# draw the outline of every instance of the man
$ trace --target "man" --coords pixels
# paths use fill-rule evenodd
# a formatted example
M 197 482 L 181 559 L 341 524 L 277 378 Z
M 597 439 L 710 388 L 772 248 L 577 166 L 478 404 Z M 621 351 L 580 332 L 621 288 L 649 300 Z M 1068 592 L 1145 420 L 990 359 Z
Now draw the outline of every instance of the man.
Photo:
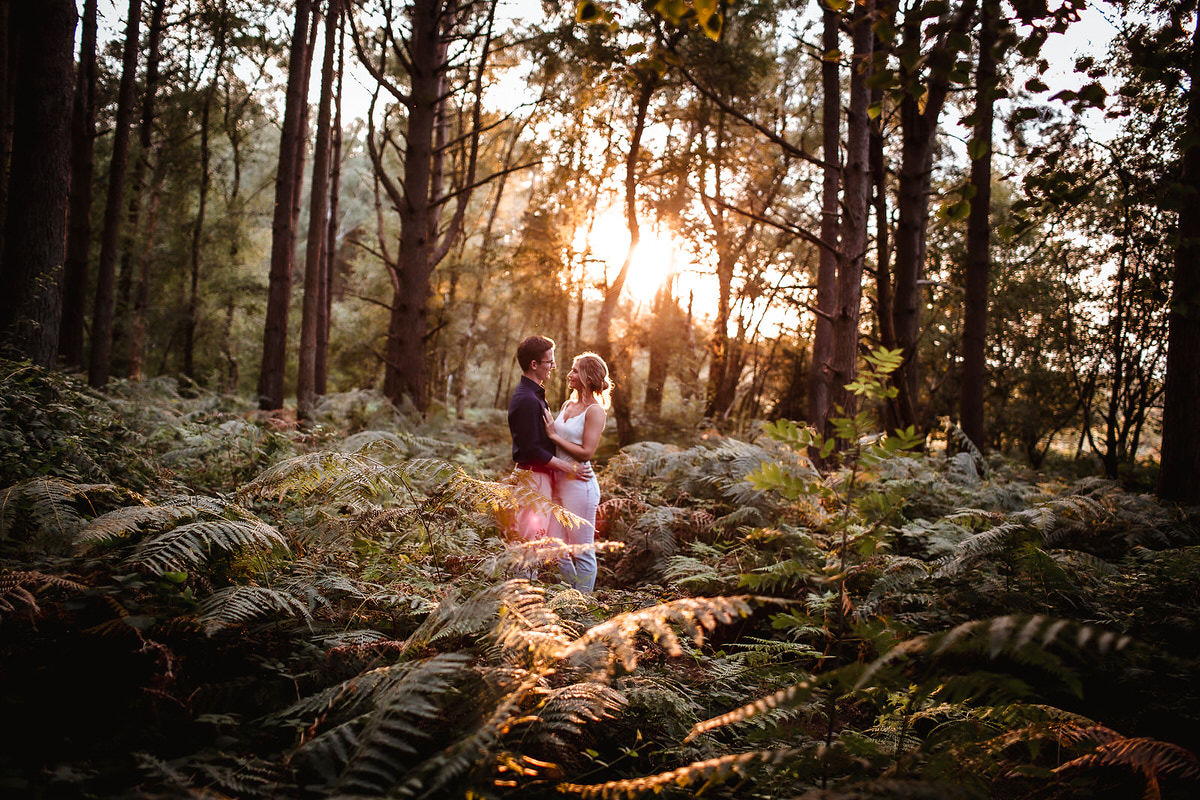
M 532 540 L 546 537 L 549 505 L 553 501 L 555 473 L 569 474 L 576 478 L 591 479 L 591 465 L 568 462 L 555 456 L 555 448 L 546 431 L 547 406 L 544 385 L 555 365 L 554 341 L 546 337 L 534 335 L 522 340 L 517 349 L 517 360 L 522 372 L 522 377 L 513 392 L 508 411 L 508 421 L 513 443 L 512 452 L 518 475 L 524 484 L 546 499 L 546 504 L 539 507 L 521 507 L 516 524 L 523 539 Z

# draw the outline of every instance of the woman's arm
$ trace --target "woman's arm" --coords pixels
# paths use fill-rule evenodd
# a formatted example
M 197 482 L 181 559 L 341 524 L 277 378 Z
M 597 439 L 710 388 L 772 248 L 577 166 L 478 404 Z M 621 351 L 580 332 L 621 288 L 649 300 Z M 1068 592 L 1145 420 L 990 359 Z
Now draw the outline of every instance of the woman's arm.
M 589 461 L 594 454 L 606 422 L 606 415 L 603 408 L 598 403 L 586 408 L 582 445 L 576 444 L 567 440 L 557 433 L 551 419 L 547 425 L 547 432 L 553 442 L 565 452 L 579 461 Z

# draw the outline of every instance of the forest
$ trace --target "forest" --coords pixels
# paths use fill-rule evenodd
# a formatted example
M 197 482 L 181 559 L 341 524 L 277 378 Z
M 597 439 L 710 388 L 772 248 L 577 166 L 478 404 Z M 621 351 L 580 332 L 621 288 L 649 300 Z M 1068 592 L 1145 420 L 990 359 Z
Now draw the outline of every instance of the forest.
M 638 798 L 1193 798 L 1200 790 L 1200 31 L 1197 0 L 161 0 L 0 0 L 0 701 L 8 742 L 0 751 L 0 793 L 29 798 Z M 531 507 L 569 529 L 579 512 L 529 489 L 509 402 L 531 378 L 517 345 L 533 334 L 552 338 L 543 385 L 550 409 L 582 401 L 573 356 L 598 353 L 614 384 L 592 461 L 599 498 L 588 545 L 520 533 Z M 586 550 L 599 558 L 594 591 L 562 581 L 557 566 Z

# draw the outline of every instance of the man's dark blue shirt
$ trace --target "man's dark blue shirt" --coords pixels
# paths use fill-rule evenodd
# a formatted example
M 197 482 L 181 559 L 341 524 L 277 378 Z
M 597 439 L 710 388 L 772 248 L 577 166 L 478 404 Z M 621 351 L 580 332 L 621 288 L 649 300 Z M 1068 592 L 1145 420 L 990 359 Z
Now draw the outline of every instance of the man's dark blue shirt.
M 544 466 L 555 456 L 555 449 L 545 429 L 544 411 L 548 410 L 544 388 L 528 377 L 523 375 L 513 392 L 508 411 L 508 421 L 513 443 L 513 460 L 518 464 Z

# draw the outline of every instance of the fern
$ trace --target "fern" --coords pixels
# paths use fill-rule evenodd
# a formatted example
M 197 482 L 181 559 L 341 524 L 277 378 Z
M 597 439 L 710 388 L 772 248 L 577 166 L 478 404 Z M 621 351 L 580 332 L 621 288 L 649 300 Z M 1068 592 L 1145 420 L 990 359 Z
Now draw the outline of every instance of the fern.
M 83 592 L 87 587 L 83 584 L 65 577 L 32 570 L 22 570 L 18 571 L 0 570 L 0 620 L 7 614 L 12 614 L 23 606 L 30 615 L 37 615 L 41 612 L 34 593 L 40 587 L 51 586 L 68 589 L 74 592 Z
M 704 631 L 749 615 L 754 602 L 774 602 L 769 599 L 744 596 L 707 598 L 687 598 L 617 615 L 602 623 L 591 628 L 580 637 L 565 647 L 558 655 L 563 661 L 579 657 L 589 658 L 598 648 L 618 659 L 627 671 L 633 671 L 637 665 L 638 653 L 634 646 L 637 635 L 644 630 L 672 656 L 682 655 L 682 648 L 672 626 L 677 625 L 689 632 L 696 642 L 702 641 Z
M 141 499 L 137 493 L 112 484 L 78 484 L 58 478 L 38 478 L 14 485 L 0 492 L 0 539 L 8 537 L 18 518 L 24 523 L 24 527 L 43 534 L 49 534 L 55 539 L 69 542 L 87 522 L 77 506 L 82 500 L 94 514 L 95 502 L 104 497 L 131 497 Z
M 580 796 L 586 800 L 618 800 L 637 797 L 650 792 L 659 793 L 668 787 L 688 787 L 698 783 L 704 784 L 694 793 L 699 793 L 736 775 L 740 777 L 747 775 L 751 768 L 779 764 L 797 752 L 792 749 L 760 751 L 727 755 L 693 763 L 680 768 L 646 777 L 587 785 L 560 783 L 556 788 L 561 792 Z
M 231 586 L 216 592 L 200 603 L 198 621 L 209 635 L 225 628 L 242 625 L 251 620 L 274 613 L 281 613 L 298 617 L 308 622 L 313 618 L 307 604 L 288 592 L 259 586 Z
M 257 521 L 205 520 L 182 525 L 148 539 L 138 545 L 128 559 L 130 564 L 158 574 L 173 571 L 184 571 L 203 562 L 214 549 L 232 553 L 248 550 L 268 551 L 277 549 L 285 552 L 289 550 L 288 544 L 273 526 Z

